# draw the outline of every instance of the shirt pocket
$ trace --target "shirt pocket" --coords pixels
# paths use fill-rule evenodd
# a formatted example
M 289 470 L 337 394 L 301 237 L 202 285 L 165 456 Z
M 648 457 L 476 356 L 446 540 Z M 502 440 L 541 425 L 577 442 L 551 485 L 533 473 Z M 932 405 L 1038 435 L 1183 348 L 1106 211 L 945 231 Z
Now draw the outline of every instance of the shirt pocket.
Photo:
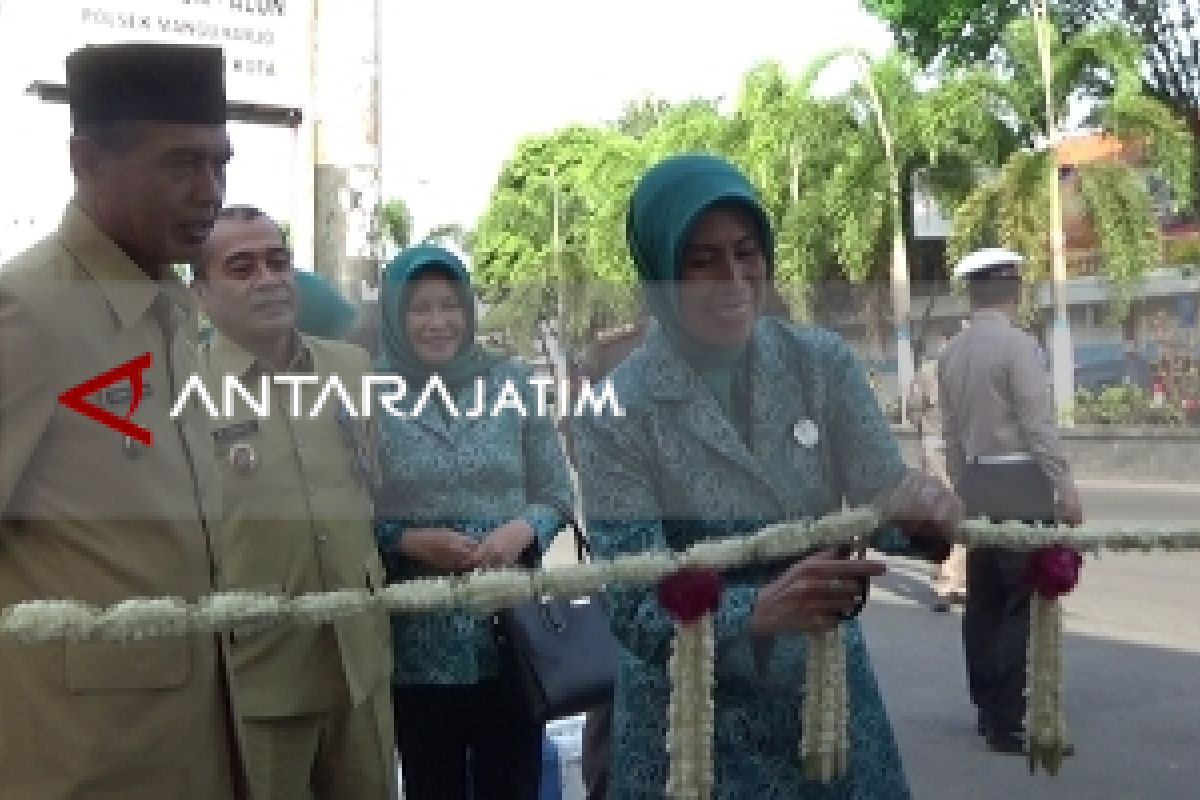
M 191 674 L 191 644 L 186 638 L 156 641 L 123 642 L 66 642 L 65 647 L 65 683 L 68 690 L 77 693 L 111 691 L 162 690 L 179 688 L 186 684 Z

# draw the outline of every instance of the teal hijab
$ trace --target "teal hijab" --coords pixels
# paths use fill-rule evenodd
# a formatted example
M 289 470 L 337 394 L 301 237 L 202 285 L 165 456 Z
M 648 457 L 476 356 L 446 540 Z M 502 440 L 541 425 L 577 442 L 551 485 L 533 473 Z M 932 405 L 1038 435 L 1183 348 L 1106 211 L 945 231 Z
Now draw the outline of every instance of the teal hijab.
M 348 301 L 326 277 L 314 272 L 295 270 L 295 282 L 298 298 L 296 326 L 301 333 L 327 339 L 339 339 L 345 336 L 358 317 L 354 305 Z
M 673 347 L 692 363 L 705 369 L 729 365 L 740 358 L 745 347 L 722 349 L 693 339 L 683 328 L 677 292 L 684 249 L 695 225 L 702 214 L 717 205 L 734 204 L 745 208 L 757 225 L 761 246 L 768 259 L 768 269 L 773 270 L 774 235 L 770 221 L 751 182 L 729 161 L 711 154 L 689 153 L 670 157 L 659 162 L 641 176 L 632 194 L 627 221 L 627 239 L 643 290 L 646 304 Z
M 451 251 L 433 245 L 422 245 L 403 250 L 384 269 L 380 291 L 381 339 L 379 367 L 403 377 L 408 384 L 422 386 L 436 373 L 451 390 L 487 373 L 500 357 L 475 343 L 476 325 L 475 301 L 471 288 L 469 275 L 460 258 Z M 435 366 L 420 360 L 412 348 L 408 335 L 405 316 L 415 279 L 430 272 L 443 274 L 452 280 L 465 313 L 466 322 L 463 345 L 449 362 Z

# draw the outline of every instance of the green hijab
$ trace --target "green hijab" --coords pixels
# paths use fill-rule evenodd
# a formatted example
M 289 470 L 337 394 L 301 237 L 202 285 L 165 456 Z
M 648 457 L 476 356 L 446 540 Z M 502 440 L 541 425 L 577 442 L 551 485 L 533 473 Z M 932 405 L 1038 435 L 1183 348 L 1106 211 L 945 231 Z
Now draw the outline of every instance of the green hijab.
M 773 272 L 774 235 L 770 221 L 752 184 L 732 163 L 720 157 L 704 153 L 690 153 L 669 157 L 652 166 L 639 180 L 632 195 L 627 220 L 627 239 L 641 282 L 647 307 L 656 318 L 671 344 L 688 360 L 708 364 L 727 362 L 739 356 L 743 348 L 733 348 L 727 351 L 695 340 L 684 330 L 678 302 L 678 285 L 684 248 L 696 223 L 702 214 L 717 205 L 731 203 L 745 207 L 757 225 L 761 246 L 768 259 L 768 271 Z
M 500 358 L 475 342 L 476 324 L 475 301 L 471 288 L 469 274 L 459 257 L 449 250 L 431 245 L 421 245 L 401 251 L 384 270 L 380 291 L 381 341 L 379 367 L 403 377 L 410 386 L 422 386 L 436 373 L 448 387 L 455 389 L 486 373 Z M 466 323 L 463 345 L 449 362 L 437 366 L 421 361 L 411 347 L 406 324 L 406 311 L 415 279 L 430 272 L 441 273 L 452 280 L 465 313 Z
M 296 326 L 301 333 L 327 339 L 340 339 L 349 331 L 357 317 L 356 309 L 325 276 L 309 271 L 295 270 L 295 282 L 298 299 Z

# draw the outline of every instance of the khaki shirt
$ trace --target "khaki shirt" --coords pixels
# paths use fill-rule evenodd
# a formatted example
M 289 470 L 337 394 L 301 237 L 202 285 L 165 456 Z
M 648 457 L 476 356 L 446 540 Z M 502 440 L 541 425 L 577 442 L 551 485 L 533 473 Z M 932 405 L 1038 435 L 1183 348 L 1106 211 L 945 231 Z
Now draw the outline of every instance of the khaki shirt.
M 372 529 L 371 476 L 374 472 L 373 440 L 363 418 L 338 420 L 339 396 L 331 395 L 316 418 L 308 416 L 329 376 L 338 375 L 357 409 L 362 375 L 371 369 L 365 351 L 353 345 L 301 336 L 295 362 L 280 374 L 316 374 L 320 382 L 302 387 L 299 416 L 293 417 L 291 387 L 271 382 L 269 413 L 261 418 L 240 398 L 233 405 L 233 414 L 214 423 L 214 444 L 222 479 L 225 515 L 218 540 L 223 587 L 289 595 L 345 589 L 377 589 L 386 584 Z M 386 682 L 392 666 L 387 614 L 381 610 L 318 626 L 273 626 L 232 631 L 231 656 L 239 714 L 248 717 L 279 717 L 356 705 Z M 272 378 L 270 370 L 226 336 L 216 333 L 201 353 L 204 383 L 218 407 L 224 404 L 224 375 L 234 376 L 259 400 L 262 378 Z
M 219 492 L 207 418 L 187 413 L 172 421 L 169 413 L 176 390 L 194 369 L 196 349 L 188 337 L 187 292 L 175 282 L 154 283 L 76 207 L 69 207 L 58 230 L 0 270 L 0 606 L 42 598 L 69 598 L 105 607 L 131 597 L 173 596 L 193 600 L 211 591 L 214 579 L 209 536 L 210 522 L 219 518 Z M 0 793 L 16 798 L 231 798 L 229 727 L 218 642 L 212 635 L 162 638 L 125 644 L 96 641 L 29 644 L 0 639 Z M 130 445 L 123 435 L 56 402 L 62 391 L 149 351 L 153 365 L 144 372 L 144 395 L 130 420 L 153 431 L 153 446 Z M 128 381 L 106 388 L 90 399 L 121 417 L 129 411 L 132 398 Z
M 1002 311 L 988 309 L 973 311 L 969 327 L 951 340 L 939 361 L 938 380 L 941 400 L 948 472 L 957 483 L 964 465 L 977 457 L 1023 452 L 1030 454 L 1056 488 L 1068 488 L 1073 480 L 1058 437 L 1053 405 L 1035 338 L 1016 328 Z

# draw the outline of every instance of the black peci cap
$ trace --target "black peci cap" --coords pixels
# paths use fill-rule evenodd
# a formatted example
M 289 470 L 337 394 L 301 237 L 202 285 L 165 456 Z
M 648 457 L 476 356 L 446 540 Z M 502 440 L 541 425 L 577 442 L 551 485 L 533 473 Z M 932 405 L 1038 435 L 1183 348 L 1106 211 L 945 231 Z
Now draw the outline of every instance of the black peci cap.
M 89 45 L 72 52 L 66 59 L 68 98 L 73 125 L 134 121 L 151 121 L 220 126 L 227 121 L 223 53 L 221 48 L 153 43 L 123 43 L 108 45 Z

